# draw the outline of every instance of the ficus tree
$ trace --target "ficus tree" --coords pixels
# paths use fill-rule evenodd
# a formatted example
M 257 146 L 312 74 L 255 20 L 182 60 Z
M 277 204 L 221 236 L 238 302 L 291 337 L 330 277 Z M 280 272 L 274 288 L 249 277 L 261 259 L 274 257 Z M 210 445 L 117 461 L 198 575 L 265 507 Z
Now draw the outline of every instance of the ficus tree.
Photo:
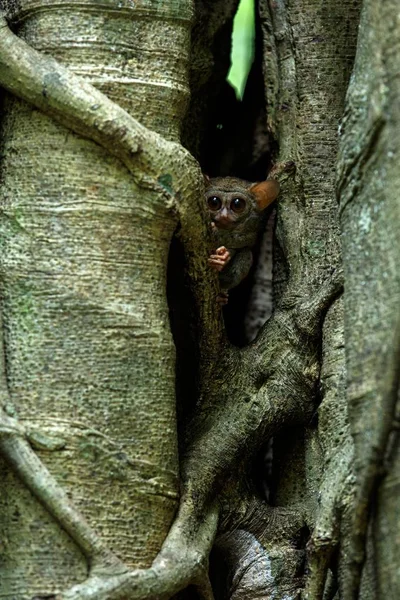
M 400 18 L 397 1 L 360 2 L 258 0 L 255 59 L 242 104 L 226 84 L 232 24 L 238 0 L 1 0 L 0 83 L 3 89 L 1 146 L 1 471 L 1 597 L 5 599 L 116 600 L 181 597 L 222 598 L 397 599 L 400 591 L 399 550 L 399 441 L 396 426 L 400 342 L 398 249 L 399 109 Z M 275 220 L 273 310 L 265 324 L 265 244 L 261 245 L 258 267 L 223 312 L 217 302 L 218 278 L 208 267 L 211 239 L 204 199 L 203 172 L 262 180 L 275 162 L 281 186 Z

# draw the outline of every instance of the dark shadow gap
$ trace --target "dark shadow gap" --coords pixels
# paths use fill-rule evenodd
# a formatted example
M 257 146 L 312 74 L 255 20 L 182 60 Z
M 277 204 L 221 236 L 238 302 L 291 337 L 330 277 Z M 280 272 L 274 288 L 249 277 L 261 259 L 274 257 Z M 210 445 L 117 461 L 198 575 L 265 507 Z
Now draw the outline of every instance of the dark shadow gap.
M 227 57 L 232 31 L 232 22 L 227 23 L 216 37 L 212 50 L 214 58 L 214 70 L 201 90 L 197 89 L 199 95 L 196 103 L 195 89 L 183 134 L 184 142 L 197 157 L 204 173 L 210 176 L 234 176 L 251 181 L 261 181 L 265 179 L 270 168 L 274 148 L 269 139 L 266 123 L 265 95 L 262 64 L 263 54 L 261 29 L 256 10 L 254 58 L 248 77 L 242 100 L 238 100 L 234 88 L 225 80 L 230 67 Z M 175 238 L 170 249 L 168 267 L 167 292 L 170 311 L 171 327 L 177 351 L 177 403 L 179 431 L 183 433 L 193 413 L 197 398 L 197 369 L 199 361 L 196 336 L 196 324 L 194 315 L 194 304 L 185 278 L 184 259 L 179 239 Z M 228 305 L 223 309 L 226 329 L 230 342 L 240 347 L 247 343 L 244 324 L 245 315 L 254 280 L 254 272 L 260 245 L 254 248 L 254 265 L 248 277 L 236 288 L 231 291 Z M 194 132 L 191 145 L 189 132 L 196 120 L 204 129 Z M 182 446 L 182 434 L 179 442 Z
M 205 134 L 200 149 L 200 162 L 205 173 L 210 176 L 233 176 L 250 181 L 261 181 L 265 179 L 272 165 L 272 157 L 276 149 L 275 145 L 271 142 L 268 134 L 265 104 L 265 92 L 262 65 L 263 54 L 262 43 L 262 34 L 259 21 L 256 15 L 255 28 L 255 37 L 254 60 L 249 73 L 242 101 L 238 100 L 234 89 L 228 82 L 224 82 L 220 92 L 210 104 Z M 260 242 L 254 249 L 254 264 L 248 276 L 239 286 L 230 291 L 229 304 L 223 309 L 225 324 L 230 342 L 239 347 L 244 346 L 248 341 L 245 329 L 245 318 L 252 288 L 254 283 L 254 275 L 260 248 Z M 268 219 L 271 211 L 264 216 Z

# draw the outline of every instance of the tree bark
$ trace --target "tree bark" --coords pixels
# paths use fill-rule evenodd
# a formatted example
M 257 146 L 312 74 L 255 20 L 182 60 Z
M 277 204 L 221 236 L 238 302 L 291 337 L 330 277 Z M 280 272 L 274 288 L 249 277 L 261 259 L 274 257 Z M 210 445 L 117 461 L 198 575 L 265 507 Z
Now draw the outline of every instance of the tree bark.
M 361 598 L 397 598 L 400 588 L 399 573 L 394 556 L 399 554 L 399 508 L 398 479 L 395 474 L 399 469 L 398 434 L 393 433 L 399 382 L 399 304 L 400 284 L 398 264 L 399 246 L 398 224 L 399 218 L 398 185 L 399 181 L 398 148 L 400 117 L 397 99 L 400 90 L 396 76 L 399 57 L 398 42 L 400 26 L 397 3 L 389 2 L 379 8 L 372 2 L 366 0 L 363 7 L 355 66 L 347 97 L 346 111 L 342 129 L 339 162 L 340 213 L 346 282 L 345 305 L 345 333 L 349 416 L 355 451 L 356 492 L 355 507 L 349 526 L 349 546 L 343 561 L 342 590 L 345 598 L 356 598 L 365 557 L 366 540 L 369 536 L 366 570 L 364 568 Z
M 168 249 L 178 219 L 158 190 L 138 186 L 124 165 L 97 144 L 74 133 L 25 102 L 7 96 L 3 126 L 2 197 L 2 285 L 5 365 L 10 403 L 17 410 L 20 423 L 38 438 L 36 453 L 64 488 L 75 506 L 87 518 L 109 548 L 134 568 L 150 566 L 168 531 L 178 503 L 178 465 L 175 410 L 174 368 L 175 352 L 170 330 L 165 292 Z M 52 56 L 167 139 L 177 141 L 188 98 L 187 72 L 192 3 L 173 2 L 167 7 L 157 3 L 120 3 L 73 2 L 62 8 L 55 2 L 2 3 L 21 38 L 41 52 Z M 6 466 L 2 467 L 8 496 L 2 497 L 2 526 L 7 542 L 2 575 L 2 598 L 21 598 L 66 587 L 86 577 L 86 563 L 80 551 Z M 167 171 L 159 173 L 168 187 Z
M 0 445 L 4 458 L 0 521 L 5 542 L 0 596 L 5 599 L 113 600 L 169 598 L 185 589 L 182 598 L 297 598 L 320 599 L 397 597 L 396 536 L 398 437 L 392 431 L 398 385 L 398 292 L 396 220 L 397 67 L 397 16 L 395 2 L 386 3 L 381 21 L 373 2 L 365 2 L 355 69 L 347 100 L 339 160 L 339 184 L 345 287 L 344 294 L 335 175 L 339 123 L 345 106 L 345 92 L 354 56 L 360 3 L 259 2 L 257 58 L 262 56 L 267 114 L 254 145 L 237 157 L 207 154 L 216 139 L 215 121 L 227 106 L 231 111 L 224 141 L 241 142 L 224 79 L 228 66 L 230 29 L 237 2 L 146 1 L 74 0 L 66 5 L 49 0 L 2 1 L 1 5 L 18 38 L 2 23 L 0 30 L 0 82 L 7 90 L 3 127 L 1 248 L 2 302 Z M 250 345 L 236 348 L 227 336 L 217 303 L 218 279 L 207 268 L 210 240 L 199 165 L 180 144 L 180 137 L 205 168 L 265 174 L 271 148 L 278 152 L 273 174 L 282 183 L 275 234 L 274 312 Z M 167 304 L 167 277 L 179 263 L 170 245 L 175 231 L 181 245 L 190 289 L 186 315 L 177 322 L 181 289 Z M 267 504 L 262 473 L 254 468 L 271 437 L 274 441 L 273 470 Z M 256 63 L 250 105 L 263 111 Z M 168 308 L 178 352 L 178 424 L 175 403 L 175 353 Z M 211 585 L 207 573 L 211 546 Z M 383 23 L 393 23 L 388 36 Z
M 267 125 L 270 132 L 279 143 L 279 160 L 296 162 L 296 178 L 283 189 L 277 212 L 275 259 L 275 298 L 278 303 L 292 290 L 291 302 L 301 304 L 301 298 L 313 297 L 331 269 L 341 269 L 339 233 L 335 192 L 335 163 L 337 151 L 337 130 L 344 106 L 345 92 L 355 50 L 356 29 L 358 22 L 358 6 L 346 4 L 339 6 L 335 3 L 319 8 L 309 3 L 261 2 L 259 7 L 263 35 Z M 344 483 L 350 472 L 352 453 L 352 443 L 349 431 L 345 396 L 342 307 L 339 301 L 329 311 L 324 323 L 323 344 L 315 352 L 322 352 L 320 389 L 309 389 L 310 398 L 314 401 L 314 419 L 297 429 L 287 430 L 274 440 L 275 488 L 272 503 L 297 513 L 305 538 L 294 543 L 294 532 L 289 530 L 286 540 L 281 536 L 278 542 L 262 539 L 264 561 L 274 565 L 274 572 L 280 572 L 271 585 L 278 598 L 295 593 L 305 584 L 298 576 L 304 556 L 307 530 L 313 532 L 307 548 L 309 576 L 306 580 L 305 596 L 314 599 L 322 597 L 331 557 L 339 541 L 337 514 L 347 492 Z M 254 579 L 246 579 L 246 591 L 239 592 L 246 598 L 260 595 L 260 575 L 266 565 L 255 562 L 246 545 L 248 540 L 239 537 L 235 543 L 236 562 L 231 565 L 237 579 L 250 568 Z M 268 585 L 264 575 L 264 588 Z

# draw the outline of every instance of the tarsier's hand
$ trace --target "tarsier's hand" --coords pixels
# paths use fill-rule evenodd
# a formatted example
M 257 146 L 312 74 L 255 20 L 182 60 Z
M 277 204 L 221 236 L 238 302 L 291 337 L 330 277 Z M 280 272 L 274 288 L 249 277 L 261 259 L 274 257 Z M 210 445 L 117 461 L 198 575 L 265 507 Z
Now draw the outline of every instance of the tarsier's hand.
M 226 266 L 231 259 L 231 254 L 225 246 L 220 246 L 222 247 L 217 248 L 214 254 L 211 254 L 208 260 L 210 267 L 219 272 Z

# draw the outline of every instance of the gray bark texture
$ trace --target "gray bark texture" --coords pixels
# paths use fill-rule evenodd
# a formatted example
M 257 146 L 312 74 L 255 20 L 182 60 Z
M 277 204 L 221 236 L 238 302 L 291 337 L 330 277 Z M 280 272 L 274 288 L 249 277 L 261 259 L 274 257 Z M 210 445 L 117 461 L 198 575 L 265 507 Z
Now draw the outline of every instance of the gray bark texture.
M 345 344 L 347 359 L 347 392 L 350 424 L 354 446 L 354 463 L 356 478 L 356 499 L 351 532 L 349 554 L 343 559 L 348 562 L 343 591 L 350 597 L 355 597 L 365 553 L 365 540 L 369 536 L 366 571 L 361 590 L 366 598 L 397 598 L 400 590 L 400 572 L 398 558 L 400 554 L 399 453 L 398 434 L 395 430 L 399 377 L 399 319 L 400 275 L 398 267 L 399 246 L 398 153 L 400 114 L 397 98 L 400 92 L 398 78 L 400 21 L 397 2 L 385 2 L 380 9 L 372 2 L 366 0 L 362 12 L 356 62 L 347 97 L 346 112 L 343 123 L 338 168 L 343 255 L 346 281 L 345 308 Z
M 1 142 L 0 239 L 1 250 L 0 439 L 2 484 L 0 491 L 0 600 L 118 600 L 177 599 L 371 600 L 399 598 L 399 441 L 396 423 L 400 350 L 398 244 L 398 77 L 400 24 L 397 3 L 290 0 L 258 0 L 255 60 L 242 106 L 238 106 L 225 82 L 229 61 L 231 28 L 239 0 L 68 0 L 1 0 L 0 5 L 0 84 L 4 89 Z M 206 266 L 212 238 L 205 209 L 202 173 L 265 178 L 271 161 L 281 185 L 274 226 L 267 227 L 245 324 L 252 342 L 237 348 L 230 316 L 217 305 L 218 279 Z M 273 311 L 267 322 L 259 325 L 272 300 L 264 292 L 266 276 L 262 261 L 273 237 Z M 223 140 L 215 131 L 225 113 Z

